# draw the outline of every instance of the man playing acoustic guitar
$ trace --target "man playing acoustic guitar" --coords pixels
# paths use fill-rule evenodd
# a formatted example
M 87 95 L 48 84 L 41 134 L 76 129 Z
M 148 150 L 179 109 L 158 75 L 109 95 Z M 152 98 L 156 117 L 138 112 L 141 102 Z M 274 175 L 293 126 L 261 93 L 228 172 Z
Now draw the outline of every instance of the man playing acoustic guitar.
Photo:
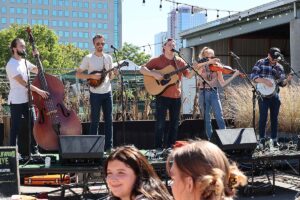
M 252 70 L 251 77 L 252 80 L 257 83 L 257 87 L 258 91 L 263 95 L 258 99 L 259 111 L 259 128 L 260 144 L 265 148 L 265 138 L 266 132 L 265 134 L 266 124 L 268 115 L 268 111 L 270 108 L 271 130 L 271 144 L 275 147 L 279 146 L 277 139 L 278 117 L 281 102 L 279 96 L 279 90 L 278 86 L 282 87 L 286 86 L 289 80 L 291 80 L 292 76 L 286 77 L 283 67 L 278 62 L 281 58 L 281 53 L 279 48 L 273 47 L 269 49 L 268 57 L 258 60 Z M 263 84 L 267 89 L 274 88 L 274 92 L 270 95 L 264 95 L 264 91 L 259 89 L 259 84 Z
M 112 124 L 112 102 L 111 81 L 118 72 L 119 71 L 115 70 L 109 73 L 108 76 L 102 77 L 100 73 L 112 69 L 112 57 L 109 55 L 104 53 L 103 51 L 105 43 L 105 38 L 101 35 L 96 35 L 93 39 L 93 43 L 95 48 L 95 52 L 84 57 L 81 64 L 76 73 L 76 77 L 80 79 L 88 79 L 99 80 L 104 79 L 99 86 L 90 86 L 91 120 L 89 134 L 92 135 L 97 135 L 99 126 L 100 115 L 100 111 L 102 107 L 105 125 L 104 126 L 105 138 L 105 150 L 111 150 L 113 141 L 112 138 L 113 125 Z M 88 69 L 88 74 L 82 73 Z M 93 73 L 94 71 L 98 71 L 97 73 Z
M 156 80 L 153 82 L 160 82 L 159 86 L 167 82 L 173 77 L 167 77 L 163 76 L 167 73 L 162 73 L 163 70 L 170 68 L 169 74 L 170 73 L 177 70 L 179 72 L 171 76 L 177 76 L 177 81 L 173 84 L 168 85 L 161 93 L 157 94 L 156 99 L 156 108 L 155 139 L 155 148 L 170 147 L 174 144 L 177 137 L 178 128 L 179 122 L 179 117 L 181 105 L 181 78 L 183 74 L 186 78 L 191 78 L 194 74 L 193 70 L 184 69 L 186 64 L 182 59 L 176 56 L 172 50 L 175 48 L 175 40 L 171 38 L 166 40 L 163 44 L 163 54 L 158 57 L 151 59 L 145 66 L 141 68 L 140 72 L 146 77 L 152 77 Z M 169 117 L 170 121 L 169 126 L 169 134 L 164 134 L 165 128 L 165 120 L 168 109 L 169 111 Z M 197 64 L 192 65 L 196 71 L 207 63 L 201 63 Z M 163 137 L 164 139 L 164 143 L 162 143 Z M 180 70 L 182 67 L 182 71 Z M 145 86 L 146 88 L 146 81 Z

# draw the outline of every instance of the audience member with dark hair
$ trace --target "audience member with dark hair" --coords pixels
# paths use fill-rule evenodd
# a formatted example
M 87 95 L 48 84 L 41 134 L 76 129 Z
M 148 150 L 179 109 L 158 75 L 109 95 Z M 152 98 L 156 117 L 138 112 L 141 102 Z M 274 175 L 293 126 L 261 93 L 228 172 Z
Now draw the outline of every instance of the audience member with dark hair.
M 230 164 L 227 158 L 222 150 L 214 144 L 208 141 L 194 141 L 174 150 L 168 159 L 167 165 L 167 169 L 172 180 L 172 191 L 175 200 L 230 200 L 235 194 L 237 186 L 246 184 L 247 180 L 246 176 L 239 170 L 235 164 Z
M 105 163 L 104 168 L 104 172 L 106 179 L 107 184 L 110 191 L 109 200 L 168 200 L 172 199 L 165 186 L 159 178 L 155 172 L 153 168 L 139 150 L 134 147 L 130 146 L 123 146 L 119 147 L 110 154 Z

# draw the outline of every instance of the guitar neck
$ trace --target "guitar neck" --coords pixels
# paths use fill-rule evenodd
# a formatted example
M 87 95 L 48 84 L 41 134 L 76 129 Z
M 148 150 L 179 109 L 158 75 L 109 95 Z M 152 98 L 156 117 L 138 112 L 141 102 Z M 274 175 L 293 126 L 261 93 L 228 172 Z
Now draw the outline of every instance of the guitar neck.
M 172 76 L 180 72 L 185 70 L 190 67 L 188 64 L 187 66 L 177 69 L 167 74 L 170 76 Z

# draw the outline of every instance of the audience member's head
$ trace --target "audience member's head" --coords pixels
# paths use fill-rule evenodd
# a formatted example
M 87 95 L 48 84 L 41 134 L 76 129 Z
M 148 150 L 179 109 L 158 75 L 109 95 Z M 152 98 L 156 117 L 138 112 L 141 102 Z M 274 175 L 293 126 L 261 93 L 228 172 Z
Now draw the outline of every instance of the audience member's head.
M 167 167 L 168 172 L 172 179 L 172 191 L 175 200 L 216 200 L 231 199 L 235 194 L 237 186 L 246 184 L 247 179 L 235 164 L 230 164 L 227 158 L 220 148 L 208 141 L 194 141 L 181 147 L 175 149 L 168 158 Z
M 121 199 L 119 200 L 128 199 L 144 199 L 167 200 L 172 199 L 167 190 L 165 186 L 154 171 L 153 167 L 149 164 L 146 158 L 142 154 L 139 150 L 134 147 L 130 146 L 123 146 L 119 147 L 110 154 L 105 163 L 104 168 L 104 172 L 106 177 L 106 181 L 110 192 L 111 199 Z

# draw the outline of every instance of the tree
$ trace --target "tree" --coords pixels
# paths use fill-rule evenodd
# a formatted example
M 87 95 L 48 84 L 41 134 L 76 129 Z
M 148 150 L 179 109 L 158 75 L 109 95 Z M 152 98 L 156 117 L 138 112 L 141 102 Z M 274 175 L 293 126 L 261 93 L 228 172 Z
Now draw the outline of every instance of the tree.
M 132 44 L 129 44 L 125 42 L 123 45 L 123 47 L 117 53 L 118 59 L 123 60 L 127 59 L 132 61 L 138 65 L 142 65 L 149 61 L 150 57 L 151 57 L 150 55 L 145 53 L 141 51 L 140 52 L 140 48 Z
M 87 50 L 82 50 L 73 46 L 72 44 L 67 45 L 59 44 L 58 37 L 55 32 L 44 25 L 35 25 L 31 28 L 32 30 L 32 34 L 35 40 L 35 44 L 39 52 L 43 67 L 46 71 L 51 69 L 50 74 L 61 74 L 71 70 L 78 67 L 81 60 L 88 52 Z M 32 48 L 28 41 L 28 35 L 26 31 L 28 25 L 20 25 L 14 24 L 8 28 L 0 31 L 0 67 L 1 71 L 5 73 L 5 67 L 7 62 L 11 56 L 11 53 L 9 48 L 11 41 L 15 38 L 23 38 L 26 43 L 26 47 L 28 55 L 27 59 L 33 63 L 35 63 L 32 53 Z M 8 93 L 2 90 L 1 93 Z M 5 87 L 0 86 L 0 90 Z

